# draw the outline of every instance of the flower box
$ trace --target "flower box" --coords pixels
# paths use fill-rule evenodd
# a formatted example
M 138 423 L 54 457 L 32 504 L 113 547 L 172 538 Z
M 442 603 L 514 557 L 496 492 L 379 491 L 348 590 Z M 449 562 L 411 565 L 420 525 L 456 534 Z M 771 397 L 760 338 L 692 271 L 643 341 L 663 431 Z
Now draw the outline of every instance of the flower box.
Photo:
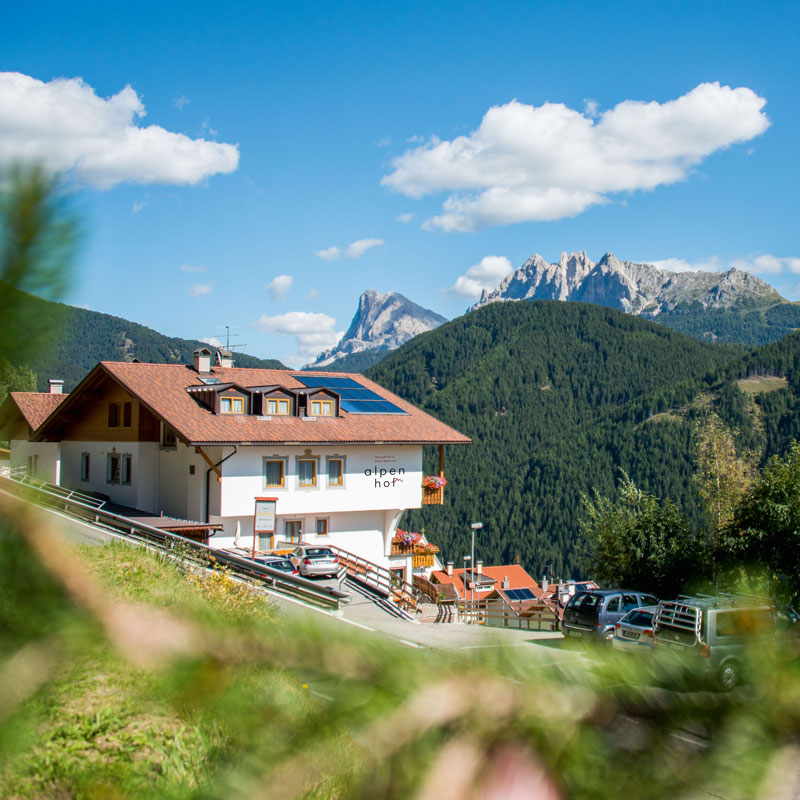
M 437 488 L 431 488 L 423 485 L 422 490 L 422 505 L 443 505 L 443 487 Z

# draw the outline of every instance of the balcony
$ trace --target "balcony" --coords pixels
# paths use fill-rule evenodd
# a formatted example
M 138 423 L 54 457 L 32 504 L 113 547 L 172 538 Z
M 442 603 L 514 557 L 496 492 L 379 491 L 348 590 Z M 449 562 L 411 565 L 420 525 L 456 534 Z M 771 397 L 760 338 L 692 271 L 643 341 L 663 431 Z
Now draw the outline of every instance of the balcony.
M 422 483 L 422 505 L 443 505 L 443 490 L 447 482 L 441 469 L 439 475 L 428 475 L 423 478 Z
M 426 541 L 423 535 L 398 529 L 397 534 L 392 540 L 390 552 L 390 556 L 412 556 L 412 567 L 431 567 L 435 565 L 435 554 L 441 552 L 439 547 Z

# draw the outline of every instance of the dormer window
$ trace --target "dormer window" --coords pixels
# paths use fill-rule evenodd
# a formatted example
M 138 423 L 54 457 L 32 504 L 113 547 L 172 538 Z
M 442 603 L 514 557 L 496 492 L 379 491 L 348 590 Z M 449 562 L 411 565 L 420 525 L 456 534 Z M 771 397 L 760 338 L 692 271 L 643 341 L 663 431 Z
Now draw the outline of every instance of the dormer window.
M 334 416 L 334 404 L 332 400 L 311 400 L 311 416 Z
M 244 414 L 244 398 L 236 397 L 226 397 L 224 396 L 220 398 L 220 414 Z
M 267 414 L 272 415 L 289 415 L 291 412 L 291 405 L 289 399 L 267 399 Z

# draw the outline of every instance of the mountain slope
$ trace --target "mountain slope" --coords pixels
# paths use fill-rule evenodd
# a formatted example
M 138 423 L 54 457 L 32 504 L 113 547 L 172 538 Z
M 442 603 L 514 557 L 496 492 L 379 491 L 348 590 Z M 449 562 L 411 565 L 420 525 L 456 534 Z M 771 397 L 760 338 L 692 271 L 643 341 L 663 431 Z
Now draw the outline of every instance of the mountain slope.
M 659 495 L 675 497 L 695 520 L 700 515 L 692 490 L 691 428 L 682 417 L 661 414 L 690 402 L 699 391 L 709 389 L 705 376 L 741 359 L 741 347 L 705 344 L 634 316 L 590 304 L 539 301 L 531 303 L 492 303 L 417 338 L 387 356 L 366 374 L 471 437 L 474 446 L 447 449 L 445 507 L 427 507 L 407 515 L 402 527 L 424 528 L 431 539 L 441 545 L 447 558 L 459 559 L 469 545 L 469 522 L 484 522 L 477 552 L 490 563 L 510 563 L 518 559 L 535 575 L 550 564 L 559 575 L 578 574 L 581 552 L 577 536 L 582 494 L 611 493 L 622 468 L 643 487 Z M 434 469 L 433 453 L 426 469 Z
M 418 305 L 396 292 L 382 294 L 374 290 L 367 290 L 360 296 L 358 308 L 346 333 L 336 346 L 324 352 L 306 368 L 313 369 L 330 366 L 342 358 L 370 351 L 377 351 L 371 356 L 377 361 L 383 353 L 398 347 L 416 335 L 435 328 L 447 321 L 444 317 Z M 363 368 L 364 360 L 356 361 Z
M 32 295 L 25 295 L 23 299 L 24 318 L 49 320 L 49 346 L 40 350 L 35 357 L 26 360 L 37 376 L 38 390 L 46 391 L 48 378 L 59 378 L 65 381 L 64 390 L 69 391 L 101 360 L 138 360 L 159 363 L 192 363 L 192 350 L 204 344 L 199 341 L 166 336 L 140 324 L 111 315 L 47 301 Z M 286 368 L 279 361 L 261 359 L 238 352 L 234 357 L 237 365 L 247 367 Z M 12 350 L 7 356 L 14 365 L 20 363 Z M 0 291 L 7 293 L 19 291 L 2 284 Z
M 710 272 L 694 271 L 677 273 L 660 270 L 651 265 L 619 260 L 608 252 L 596 264 L 583 251 L 569 255 L 562 253 L 559 262 L 550 264 L 537 254 L 501 282 L 493 292 L 485 291 L 470 311 L 495 302 L 540 299 L 587 302 L 614 308 L 651 319 L 699 338 L 755 344 L 777 340 L 800 325 L 800 307 L 786 301 L 769 285 L 750 273 L 733 269 L 726 272 Z

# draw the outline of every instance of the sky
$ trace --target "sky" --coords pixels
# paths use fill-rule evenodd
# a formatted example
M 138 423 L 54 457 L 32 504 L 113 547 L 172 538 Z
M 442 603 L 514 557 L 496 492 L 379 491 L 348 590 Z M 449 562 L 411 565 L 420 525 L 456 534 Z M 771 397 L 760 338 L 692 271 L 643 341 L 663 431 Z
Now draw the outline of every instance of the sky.
M 143 323 L 167 335 L 225 341 L 226 325 L 244 351 L 295 366 L 309 362 L 347 329 L 363 290 L 395 291 L 451 319 L 535 253 L 555 262 L 562 252 L 585 251 L 595 262 L 605 253 L 673 269 L 752 270 L 790 300 L 800 300 L 800 264 L 798 179 L 800 27 L 796 2 L 730 3 L 540 2 L 262 3 L 28 3 L 6 7 L 0 33 L 0 167 L 34 158 L 63 175 L 84 230 L 68 303 Z

